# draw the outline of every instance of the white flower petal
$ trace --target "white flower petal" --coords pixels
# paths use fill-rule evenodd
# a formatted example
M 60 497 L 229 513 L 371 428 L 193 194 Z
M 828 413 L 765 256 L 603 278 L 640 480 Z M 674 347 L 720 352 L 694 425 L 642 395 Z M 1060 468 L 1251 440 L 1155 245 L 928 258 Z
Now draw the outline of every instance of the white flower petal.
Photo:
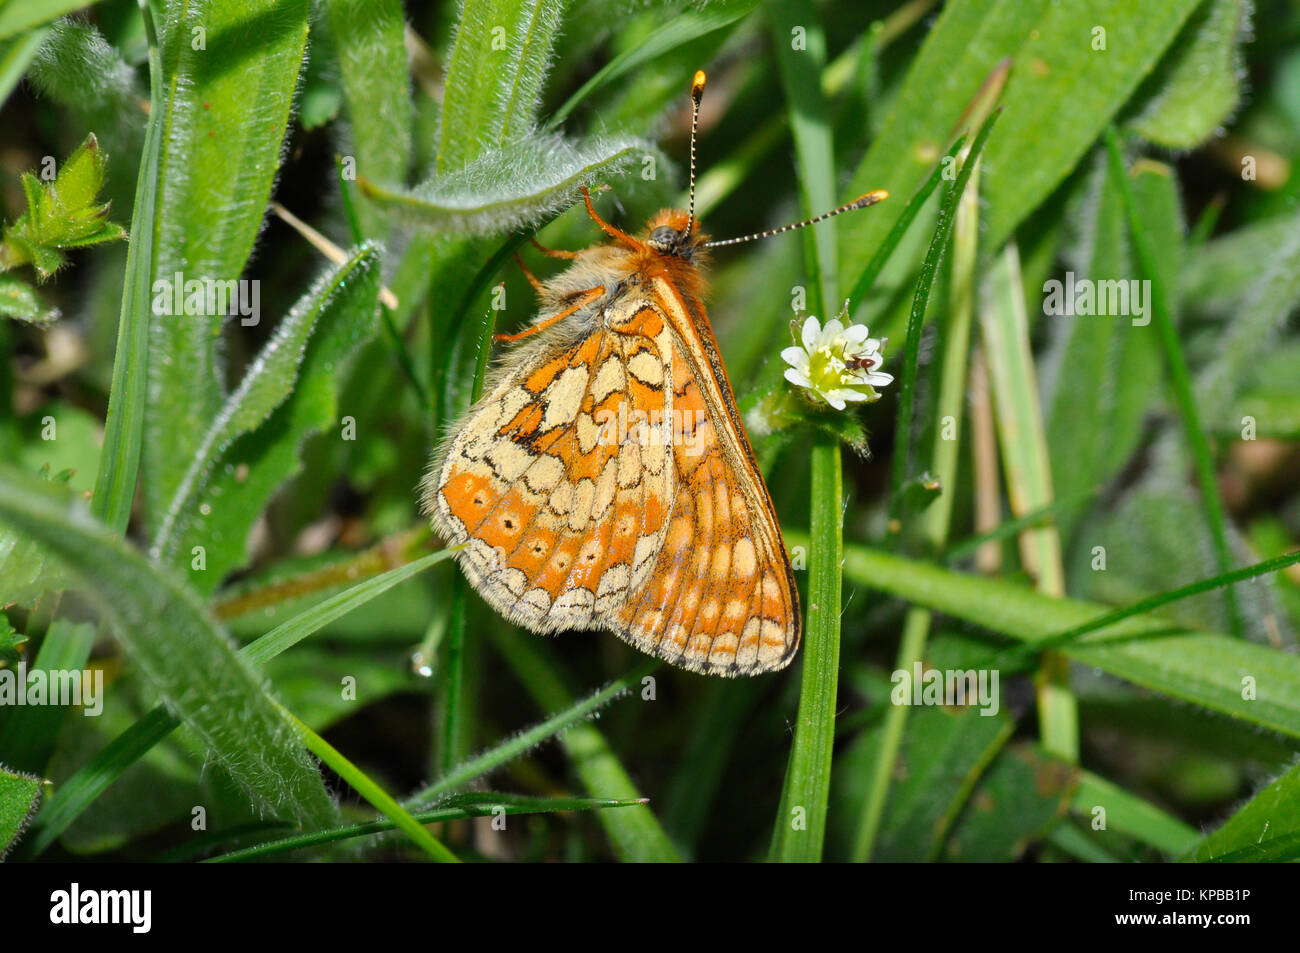
M 808 354 L 802 347 L 792 346 L 782 350 L 780 355 L 782 359 L 794 367 L 799 368 L 805 371 L 809 368 Z
M 838 389 L 832 392 L 833 395 L 845 401 L 855 402 L 868 400 L 872 396 L 860 390 L 848 389 Z
M 840 392 L 834 392 L 830 394 L 824 394 L 822 395 L 828 404 L 837 410 L 844 410 L 846 406 L 845 402 L 836 395 Z
M 874 387 L 882 387 L 893 383 L 894 379 L 893 375 L 882 372 L 873 372 L 866 375 L 866 382 Z
M 810 352 L 816 349 L 821 331 L 821 326 L 817 317 L 810 315 L 804 322 L 801 333 L 801 338 L 804 348 Z
M 830 319 L 823 330 L 823 338 L 826 343 L 835 343 L 837 338 L 841 336 L 844 330 L 843 324 L 837 319 Z
M 843 336 L 846 342 L 852 345 L 859 345 L 864 341 L 868 340 L 868 329 L 866 325 L 852 324 L 843 331 Z
M 811 389 L 812 383 L 806 372 L 795 368 L 787 368 L 784 373 L 785 379 L 796 386 Z

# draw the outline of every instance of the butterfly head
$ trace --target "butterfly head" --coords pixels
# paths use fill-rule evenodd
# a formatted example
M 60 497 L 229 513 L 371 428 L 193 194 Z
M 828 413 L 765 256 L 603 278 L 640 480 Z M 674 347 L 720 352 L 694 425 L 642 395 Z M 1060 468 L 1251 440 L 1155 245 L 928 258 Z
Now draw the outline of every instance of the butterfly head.
M 648 223 L 643 243 L 657 253 L 670 257 L 683 259 L 689 262 L 695 260 L 704 243 L 705 238 L 699 233 L 698 224 L 687 212 L 680 210 L 663 210 Z

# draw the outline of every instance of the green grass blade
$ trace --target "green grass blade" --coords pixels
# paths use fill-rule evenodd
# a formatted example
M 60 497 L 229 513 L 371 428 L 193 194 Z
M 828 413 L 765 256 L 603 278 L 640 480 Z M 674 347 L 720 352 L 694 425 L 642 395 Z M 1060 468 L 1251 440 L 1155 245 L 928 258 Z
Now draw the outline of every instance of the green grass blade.
M 1155 847 L 1171 857 L 1179 857 L 1194 847 L 1200 836 L 1195 829 L 1144 800 L 1131 794 L 1112 782 L 1085 770 L 1080 776 L 1071 809 L 1089 823 L 1100 819 L 1097 808 L 1104 809 L 1104 828 L 1088 831 L 1094 838 L 1103 842 L 1110 831 L 1125 835 Z
M 639 799 L 557 797 L 553 798 L 537 798 L 491 792 L 480 792 L 449 798 L 442 806 L 412 814 L 421 825 L 482 816 L 517 815 L 594 810 L 635 806 L 645 802 Z M 315 834 L 293 836 L 211 857 L 205 862 L 216 863 L 243 862 L 303 848 L 391 831 L 397 825 L 391 820 L 378 820 L 366 823 L 350 825 Z
M 8 712 L 0 733 L 0 755 L 10 768 L 35 773 L 43 773 L 60 727 L 69 710 L 65 705 L 24 705 Z M 64 672 L 82 672 L 85 668 L 95 641 L 94 627 L 86 623 L 76 624 L 63 619 L 56 619 L 47 630 L 36 658 L 28 667 L 28 675 L 40 670 L 51 673 Z M 83 683 L 83 691 L 90 686 Z M 97 700 L 102 705 L 102 696 Z
M 548 119 L 545 128 L 552 129 L 557 127 L 584 101 L 596 90 L 651 63 L 683 45 L 726 27 L 742 19 L 759 6 L 760 0 L 732 0 L 725 4 L 713 4 L 705 8 L 685 10 L 654 31 L 641 42 L 617 55 L 602 67 L 573 94 Z
M 813 447 L 811 496 L 812 516 L 806 635 L 802 650 L 800 699 L 789 765 L 774 828 L 769 860 L 784 862 L 818 862 L 822 856 L 832 768 L 840 646 L 842 523 L 843 478 L 840 444 L 822 436 Z
M 1017 246 L 1014 241 L 1007 244 L 986 278 L 980 315 L 981 334 L 995 406 L 998 439 L 1012 512 L 1020 516 L 1052 503 L 1053 494 L 1048 449 L 1040 404 Z M 1041 674 L 1037 682 L 1039 724 L 1043 744 L 1048 753 L 1072 763 L 1078 761 L 1079 751 L 1077 702 L 1070 689 L 1068 662 L 1050 653 L 1043 658 Z M 1064 570 L 1059 533 L 1054 524 L 1026 530 L 1020 537 L 1021 558 L 1039 590 L 1057 598 L 1065 594 Z
M 66 14 L 94 5 L 98 0 L 9 0 L 0 7 L 0 40 L 51 22 Z
M 972 144 L 970 152 L 950 190 L 945 196 L 940 208 L 938 222 L 919 275 L 907 328 L 907 336 L 901 360 L 901 381 L 898 393 L 898 412 L 895 433 L 895 449 L 892 470 L 890 502 L 890 518 L 897 518 L 900 512 L 902 489 L 908 477 L 918 358 L 922 329 L 933 283 L 956 217 L 957 205 L 997 119 L 998 113 L 994 111 L 983 123 Z
M 39 818 L 39 827 L 30 847 L 34 856 L 53 843 L 82 812 L 128 768 L 177 727 L 181 723 L 160 706 L 138 721 L 95 755 L 59 788 L 57 795 Z M 259 667 L 325 626 L 423 570 L 449 557 L 452 552 L 445 550 L 421 558 L 360 583 L 323 601 L 273 629 L 241 650 L 244 657 Z
M 41 28 L 12 40 L 0 42 L 0 107 L 8 99 L 9 95 L 21 80 L 50 32 L 48 28 Z
M 163 110 L 164 78 L 156 28 L 147 0 L 139 0 L 149 47 L 150 117 L 146 130 L 131 218 L 131 230 L 103 444 L 91 505 L 92 514 L 119 533 L 124 533 L 129 521 L 141 464 L 149 368 L 149 336 L 152 307 L 151 295 L 158 238 L 163 138 L 165 123 Z
M 1170 381 L 1180 413 L 1187 442 L 1194 462 L 1215 553 L 1221 572 L 1229 572 L 1234 561 L 1228 541 L 1226 512 L 1219 492 L 1213 456 L 1206 433 L 1202 427 L 1187 364 L 1174 322 L 1169 290 L 1147 236 L 1149 225 L 1143 218 L 1126 170 L 1118 135 L 1112 126 L 1107 128 L 1106 146 L 1113 175 L 1118 182 L 1129 224 L 1129 232 L 1143 279 L 1150 280 L 1150 312 L 1158 333 Z M 1230 588 L 1224 592 L 1232 634 L 1240 638 L 1244 633 L 1235 591 Z
M 1260 727 L 1300 738 L 1300 657 L 1219 634 L 1190 631 L 1157 616 L 1141 615 L 1128 618 L 1063 647 L 1065 656 L 1172 698 L 1184 700 Z M 1009 581 L 957 572 L 856 546 L 846 546 L 845 575 L 859 586 L 888 593 L 1016 639 L 1032 647 L 1057 634 L 1109 614 L 1109 607 L 1073 599 L 1054 599 Z
M 385 791 L 337 750 L 288 711 L 277 704 L 279 711 L 290 723 L 308 748 L 375 808 L 390 819 L 396 827 L 408 835 L 411 840 L 439 862 L 458 862 L 458 858 L 435 838 Z
M 491 639 L 535 701 L 544 710 L 558 711 L 575 707 L 572 693 L 536 638 L 513 628 L 491 630 Z M 592 724 L 573 722 L 561 739 L 578 776 L 590 794 L 636 800 L 642 796 L 602 734 Z M 620 859 L 636 861 L 678 861 L 678 853 L 649 807 L 641 805 L 621 811 L 602 813 L 600 819 Z M 648 662 L 629 676 L 638 682 L 658 665 L 657 661 Z

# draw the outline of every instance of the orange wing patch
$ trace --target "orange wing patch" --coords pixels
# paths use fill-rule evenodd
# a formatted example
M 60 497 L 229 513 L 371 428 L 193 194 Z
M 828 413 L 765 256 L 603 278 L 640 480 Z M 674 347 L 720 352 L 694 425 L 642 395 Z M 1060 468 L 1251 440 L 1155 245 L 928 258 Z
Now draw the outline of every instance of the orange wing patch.
M 610 614 L 643 585 L 662 543 L 675 478 L 668 448 L 656 433 L 636 422 L 671 417 L 672 391 L 661 383 L 669 379 L 670 336 L 657 316 L 648 311 L 613 330 L 596 331 L 569 348 L 543 344 L 524 349 L 515 372 L 509 373 L 470 413 L 425 484 L 425 500 L 436 527 L 452 544 L 468 544 L 457 557 L 467 577 L 488 603 L 512 621 L 538 632 L 614 626 Z M 645 381 L 658 375 L 658 387 Z
M 673 450 L 678 486 L 665 540 L 645 590 L 618 610 L 619 634 L 639 648 L 681 666 L 704 673 L 734 676 L 778 669 L 788 664 L 799 644 L 799 609 L 784 550 L 759 476 L 751 465 L 739 474 L 729 468 L 706 400 L 681 355 L 674 356 L 674 406 L 682 418 L 681 436 Z M 754 491 L 761 495 L 756 505 Z

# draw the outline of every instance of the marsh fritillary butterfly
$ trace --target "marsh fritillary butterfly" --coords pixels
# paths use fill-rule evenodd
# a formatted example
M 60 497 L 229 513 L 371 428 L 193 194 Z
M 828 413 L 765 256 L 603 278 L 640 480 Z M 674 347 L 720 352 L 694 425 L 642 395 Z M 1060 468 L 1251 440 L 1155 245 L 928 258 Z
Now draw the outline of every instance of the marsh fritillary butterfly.
M 699 232 L 694 213 L 695 135 L 705 76 L 698 71 L 693 84 L 690 211 L 663 210 L 634 238 L 601 219 L 583 189 L 588 214 L 611 241 L 579 252 L 543 251 L 574 263 L 545 284 L 528 275 L 540 297 L 539 316 L 528 330 L 499 340 L 532 339 L 514 350 L 448 442 L 423 483 L 424 504 L 438 532 L 453 545 L 465 544 L 456 556 L 467 578 L 487 602 L 508 619 L 538 633 L 607 628 L 642 651 L 696 672 L 727 676 L 751 675 L 785 668 L 799 647 L 802 625 L 797 588 L 771 500 L 750 447 L 702 300 L 705 285 L 699 269 L 705 249 L 775 234 L 882 200 L 885 192 L 874 192 L 815 219 L 737 239 L 709 243 Z

